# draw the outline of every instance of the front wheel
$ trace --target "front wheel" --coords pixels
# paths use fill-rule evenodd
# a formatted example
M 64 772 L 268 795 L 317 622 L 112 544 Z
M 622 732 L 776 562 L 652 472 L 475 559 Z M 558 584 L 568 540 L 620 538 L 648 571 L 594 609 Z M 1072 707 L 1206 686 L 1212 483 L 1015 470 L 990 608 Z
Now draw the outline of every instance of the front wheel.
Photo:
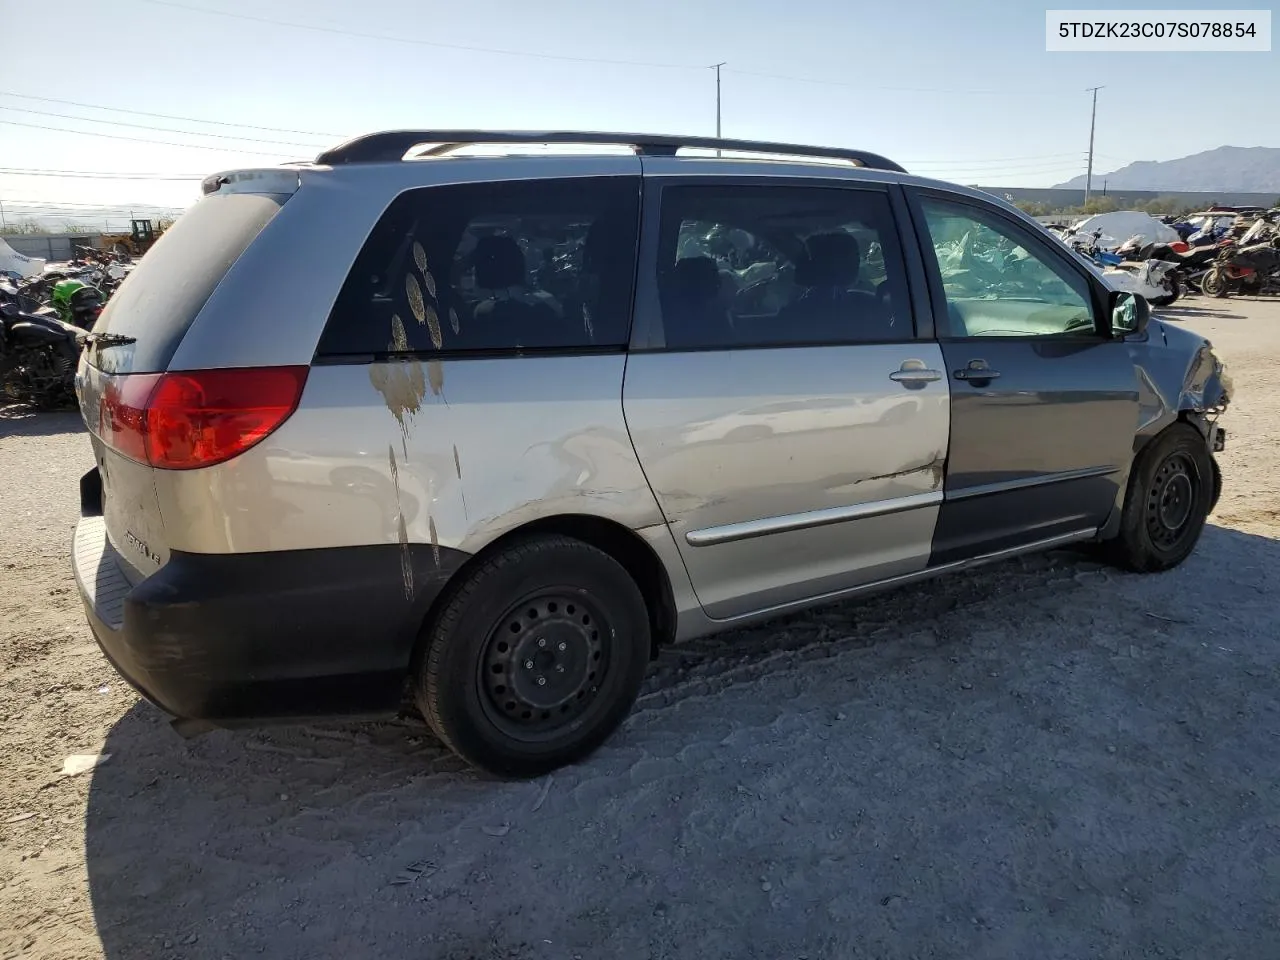
M 1200 280 L 1201 292 L 1210 297 L 1222 298 L 1227 296 L 1227 278 L 1222 270 L 1216 268 L 1208 271 Z
M 1110 559 L 1119 566 L 1138 572 L 1158 572 L 1177 566 L 1189 556 L 1198 541 L 1215 497 L 1214 465 L 1204 437 L 1193 427 L 1185 423 L 1176 423 L 1151 440 L 1135 459 L 1123 508 L 1120 532 L 1106 547 Z
M 638 693 L 650 654 L 649 618 L 643 596 L 626 570 L 611 556 L 583 542 L 559 535 L 526 540 L 501 550 L 465 574 L 427 630 L 425 651 L 415 677 L 417 702 L 432 729 L 450 748 L 474 765 L 501 776 L 535 777 L 586 756 L 604 741 L 627 715 Z
M 1163 296 L 1153 298 L 1149 301 L 1152 306 L 1161 307 L 1170 306 L 1179 299 L 1183 291 L 1180 283 L 1175 279 L 1169 280 L 1169 293 Z

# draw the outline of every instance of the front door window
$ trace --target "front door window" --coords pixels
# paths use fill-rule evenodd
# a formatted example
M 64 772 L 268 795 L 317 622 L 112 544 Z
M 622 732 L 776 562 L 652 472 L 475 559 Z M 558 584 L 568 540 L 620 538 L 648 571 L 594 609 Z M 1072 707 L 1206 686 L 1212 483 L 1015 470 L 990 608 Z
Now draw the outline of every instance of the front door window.
M 1052 337 L 1092 335 L 1097 327 L 1087 281 L 1080 274 L 1027 247 L 1017 228 L 997 216 L 980 212 L 971 206 L 926 198 L 921 203 L 942 282 L 952 337 Z

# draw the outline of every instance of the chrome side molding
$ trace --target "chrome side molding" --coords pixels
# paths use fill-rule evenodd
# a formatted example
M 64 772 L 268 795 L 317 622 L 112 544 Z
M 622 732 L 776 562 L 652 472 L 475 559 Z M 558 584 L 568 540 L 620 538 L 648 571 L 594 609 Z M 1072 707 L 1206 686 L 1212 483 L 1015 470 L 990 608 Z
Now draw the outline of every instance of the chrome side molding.
M 689 531 L 685 535 L 686 543 L 696 547 L 721 544 L 769 535 L 901 512 L 941 504 L 944 498 L 942 491 L 932 491 L 908 496 L 749 521 Z

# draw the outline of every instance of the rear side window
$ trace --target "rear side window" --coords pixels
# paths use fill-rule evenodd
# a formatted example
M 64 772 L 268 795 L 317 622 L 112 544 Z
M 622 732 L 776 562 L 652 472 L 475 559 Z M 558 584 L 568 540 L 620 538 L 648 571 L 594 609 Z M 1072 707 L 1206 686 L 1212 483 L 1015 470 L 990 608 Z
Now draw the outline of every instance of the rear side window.
M 637 176 L 481 183 L 422 188 L 399 195 L 377 223 L 339 294 L 316 353 L 323 357 L 395 353 L 484 353 L 515 350 L 622 349 L 628 340 L 637 243 L 640 182 Z
M 661 235 L 656 276 L 667 348 L 680 349 L 785 346 L 809 344 L 892 342 L 912 339 L 914 332 L 904 264 L 889 200 L 883 192 L 840 187 L 801 187 L 743 184 L 735 185 L 666 187 L 662 195 Z
M 136 344 L 100 352 L 94 362 L 109 363 L 114 373 L 164 371 L 189 327 L 229 269 L 279 211 L 285 196 L 246 194 L 209 195 L 200 200 L 160 237 L 114 294 L 93 329 L 136 338 Z

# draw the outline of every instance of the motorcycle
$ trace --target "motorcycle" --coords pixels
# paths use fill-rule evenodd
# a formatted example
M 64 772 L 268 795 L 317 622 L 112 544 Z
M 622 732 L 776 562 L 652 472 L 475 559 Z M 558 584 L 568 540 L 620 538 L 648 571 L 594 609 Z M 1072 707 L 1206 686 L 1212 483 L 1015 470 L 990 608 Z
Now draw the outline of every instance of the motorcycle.
M 1120 248 L 1134 260 L 1159 260 L 1174 264 L 1177 270 L 1177 279 L 1184 291 L 1200 292 L 1200 281 L 1224 247 L 1232 245 L 1234 240 L 1219 240 L 1215 245 L 1196 246 L 1180 250 L 1178 246 L 1186 247 L 1186 244 L 1176 245 L 1160 243 L 1147 244 L 1134 249 Z
M 62 321 L 84 330 L 90 330 L 96 322 L 105 305 L 105 297 L 98 289 L 77 279 L 66 279 L 56 284 L 52 289 L 51 304 Z
M 1256 295 L 1280 292 L 1280 250 L 1273 241 L 1226 248 L 1201 279 L 1200 284 L 1204 294 L 1217 298 L 1225 297 L 1234 292 Z
M 1139 261 L 1127 260 L 1119 250 L 1133 250 L 1141 241 L 1134 238 L 1122 245 L 1115 253 L 1098 249 L 1100 230 L 1090 236 L 1091 243 L 1078 239 L 1071 243 L 1071 247 L 1101 268 L 1104 276 L 1114 288 L 1143 296 L 1152 305 L 1158 307 L 1170 306 L 1185 292 L 1176 264 L 1167 260 L 1149 257 Z
M 8 282 L 0 284 L 0 397 L 10 401 L 29 404 L 42 411 L 75 406 L 75 374 L 80 352 L 80 330 L 49 313 L 30 313 L 21 308 L 16 290 Z

